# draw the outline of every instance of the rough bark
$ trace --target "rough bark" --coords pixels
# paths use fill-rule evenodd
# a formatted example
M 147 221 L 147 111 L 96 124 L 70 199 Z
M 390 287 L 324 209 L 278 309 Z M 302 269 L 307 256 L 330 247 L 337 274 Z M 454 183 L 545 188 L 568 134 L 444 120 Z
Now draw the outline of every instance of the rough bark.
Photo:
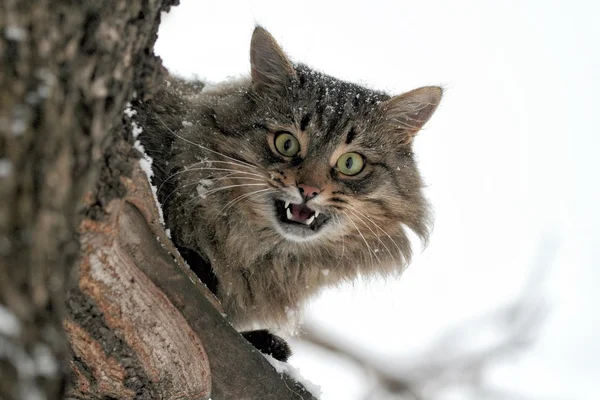
M 158 59 L 151 56 L 161 10 L 167 8 L 172 1 L 153 0 L 62 1 L 40 0 L 1 0 L 0 6 L 0 165 L 0 302 L 7 317 L 16 321 L 11 332 L 0 330 L 0 397 L 4 399 L 57 398 L 63 387 L 64 369 L 60 367 L 68 352 L 61 326 L 65 286 L 78 252 L 78 243 L 75 232 L 82 196 L 97 180 L 99 163 L 110 140 L 120 128 L 122 108 L 134 90 L 144 93 L 162 68 Z
M 158 223 L 150 188 L 137 168 L 138 154 L 133 150 L 131 132 L 122 112 L 131 96 L 149 97 L 164 71 L 153 49 L 161 13 L 179 0 L 112 0 L 100 1 L 0 0 L 0 399 L 59 399 L 66 391 L 69 398 L 88 399 L 130 398 L 143 399 L 163 398 L 264 399 L 312 398 L 299 385 L 280 375 L 230 327 L 218 310 L 218 304 L 183 264 Z M 73 269 L 81 249 L 79 268 Z M 65 377 L 72 376 L 67 386 Z
M 93 399 L 99 396 L 127 399 L 206 399 L 209 395 L 214 399 L 313 399 L 304 388 L 286 376 L 278 375 L 264 357 L 244 340 L 223 317 L 220 304 L 185 264 L 163 229 L 147 178 L 137 165 L 133 165 L 130 177 L 119 176 L 127 192 L 125 199 L 112 199 L 102 208 L 103 218 L 88 217 L 81 224 L 82 258 L 80 262 L 78 287 L 71 291 L 68 302 L 68 318 L 65 324 L 75 354 L 71 364 L 77 378 L 67 392 L 70 398 Z M 130 144 L 122 141 L 113 155 L 131 159 Z
M 211 384 L 208 360 L 200 339 L 174 305 L 138 266 L 148 263 L 160 268 L 173 259 L 159 244 L 157 237 L 167 246 L 171 246 L 158 221 L 158 215 L 146 177 L 135 168 L 137 157 L 127 142 L 120 140 L 111 149 L 111 164 L 104 167 L 99 189 L 110 183 L 111 177 L 123 185 L 127 194 L 126 199 L 112 198 L 99 211 L 96 204 L 80 225 L 81 258 L 78 270 L 78 286 L 69 292 L 65 326 L 73 352 L 71 364 L 75 377 L 67 392 L 70 398 L 85 399 L 104 398 L 135 399 L 208 399 Z M 121 165 L 129 165 L 130 177 L 119 174 Z M 96 196 L 101 195 L 105 190 L 96 190 Z

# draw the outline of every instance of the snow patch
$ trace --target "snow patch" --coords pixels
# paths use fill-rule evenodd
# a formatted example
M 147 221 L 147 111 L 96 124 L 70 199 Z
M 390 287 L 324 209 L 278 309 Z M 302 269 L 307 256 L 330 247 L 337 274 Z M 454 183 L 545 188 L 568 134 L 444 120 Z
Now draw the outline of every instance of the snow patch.
M 6 361 L 14 366 L 21 383 L 16 389 L 18 393 L 17 398 L 32 400 L 46 400 L 45 396 L 34 382 L 38 380 L 40 377 L 45 378 L 54 379 L 59 371 L 59 364 L 55 356 L 46 343 L 40 342 L 35 344 L 31 355 L 26 352 L 22 344 L 15 343 L 0 334 L 0 358 Z M 5 328 L 5 324 L 0 324 L 1 327 Z
M 143 146 L 139 140 L 135 140 L 134 143 L 134 148 L 140 152 L 142 156 L 139 161 L 139 165 L 146 175 L 152 191 L 155 203 L 157 207 L 159 215 L 159 221 L 163 228 L 165 224 L 164 219 L 164 214 L 161 206 L 158 200 L 157 193 L 157 187 L 152 184 L 152 178 L 154 174 L 152 168 L 153 159 L 148 155 L 147 155 Z M 131 120 L 132 134 L 133 138 L 135 139 L 143 132 L 143 128 L 138 125 L 136 121 Z M 131 118 L 137 114 L 136 110 L 131 109 L 131 104 L 127 103 L 124 113 Z
M 51 377 L 55 376 L 58 371 L 59 367 L 58 363 L 55 357 L 52 353 L 47 345 L 43 344 L 39 344 L 34 347 L 33 356 L 36 367 L 37 372 L 39 376 L 47 377 Z
M 10 176 L 12 173 L 13 166 L 11 161 L 5 158 L 1 158 L 3 159 L 0 159 L 0 178 Z
M 132 104 L 128 102 L 124 111 L 124 115 L 125 114 L 130 118 L 131 118 L 135 115 L 137 115 L 137 110 L 134 110 L 131 105 Z
M 152 158 L 146 154 L 143 146 L 139 140 L 134 141 L 134 148 L 140 152 L 142 156 L 139 161 L 139 163 L 142 169 L 147 176 L 150 183 L 153 176 L 152 164 L 153 162 Z
M 24 40 L 27 36 L 27 34 L 26 30 L 21 27 L 15 26 L 9 26 L 5 28 L 4 33 L 6 38 L 10 40 L 16 41 L 20 41 Z
M 300 370 L 294 367 L 287 363 L 279 361 L 269 355 L 261 353 L 274 368 L 279 374 L 284 374 L 288 376 L 297 382 L 303 385 L 315 398 L 319 399 L 322 391 L 320 386 L 306 379 L 301 375 Z
M 215 83 L 206 83 L 202 89 L 201 93 L 206 94 L 217 94 L 226 90 L 231 89 L 237 88 L 246 84 L 250 82 L 249 76 L 245 75 L 238 75 L 236 76 L 228 76 L 223 80 L 219 82 Z
M 198 194 L 202 199 L 206 198 L 206 193 L 210 190 L 208 189 L 214 185 L 214 183 L 212 180 L 208 179 L 202 179 L 196 188 Z
M 12 121 L 11 128 L 12 134 L 15 136 L 21 136 L 25 131 L 27 127 L 25 120 L 24 120 L 20 118 L 16 118 Z
M 189 127 L 193 125 L 191 122 L 187 121 L 182 121 L 182 125 L 185 127 Z
M 165 226 L 164 215 L 162 208 L 158 200 L 157 193 L 157 187 L 154 185 L 150 184 L 151 188 L 155 202 L 156 205 L 158 210 L 159 216 L 159 220 L 160 224 L 164 227 Z M 149 156 L 150 162 L 149 167 L 151 171 L 151 166 L 152 160 Z M 150 180 L 150 176 L 148 176 L 149 182 L 151 182 Z M 143 160 L 140 160 L 140 166 L 142 161 Z
M 0 306 L 0 334 L 10 337 L 16 337 L 20 335 L 21 331 L 21 327 L 19 321 L 15 315 L 8 309 L 1 305 Z
M 143 132 L 143 130 L 135 121 L 131 121 L 132 129 L 132 134 L 134 139 L 136 139 L 139 135 L 139 134 Z

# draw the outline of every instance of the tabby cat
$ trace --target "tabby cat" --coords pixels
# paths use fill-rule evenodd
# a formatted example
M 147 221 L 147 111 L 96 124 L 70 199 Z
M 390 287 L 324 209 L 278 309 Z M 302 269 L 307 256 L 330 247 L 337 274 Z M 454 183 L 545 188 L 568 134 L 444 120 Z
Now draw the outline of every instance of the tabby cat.
M 200 83 L 170 78 L 155 99 L 138 105 L 144 131 L 139 138 L 154 161 L 154 181 L 173 240 L 196 271 L 220 299 L 230 320 L 238 328 L 260 325 L 271 328 L 281 328 L 293 321 L 303 302 L 323 288 L 364 275 L 387 275 L 401 271 L 410 261 L 411 251 L 407 228 L 426 241 L 430 227 L 429 206 L 422 192 L 423 184 L 412 150 L 413 138 L 431 116 L 441 100 L 442 90 L 438 87 L 423 87 L 395 97 L 334 78 L 299 63 L 292 63 L 269 33 L 261 27 L 255 27 L 250 48 L 251 74 L 249 78 L 206 88 Z

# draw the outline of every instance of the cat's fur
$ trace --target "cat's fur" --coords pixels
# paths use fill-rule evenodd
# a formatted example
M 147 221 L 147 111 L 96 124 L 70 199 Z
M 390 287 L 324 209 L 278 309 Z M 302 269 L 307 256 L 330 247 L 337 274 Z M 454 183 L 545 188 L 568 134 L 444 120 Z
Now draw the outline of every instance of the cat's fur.
M 395 97 L 322 74 L 302 64 L 292 64 L 270 34 L 261 27 L 256 27 L 251 44 L 251 78 L 201 92 L 201 85 L 172 78 L 154 100 L 138 105 L 144 131 L 140 137 L 149 155 L 154 158 L 155 181 L 167 224 L 177 245 L 198 253 L 212 265 L 217 285 L 216 291 L 230 319 L 239 327 L 255 322 L 268 327 L 280 327 L 287 324 L 305 300 L 325 286 L 334 285 L 365 275 L 398 273 L 410 262 L 411 248 L 405 229 L 413 230 L 423 241 L 427 239 L 430 226 L 429 206 L 422 192 L 423 184 L 412 151 L 412 139 L 438 106 L 442 92 L 439 87 L 425 87 Z M 295 225 L 277 225 L 274 199 L 299 203 L 306 199 L 298 188 L 300 183 L 321 189 L 320 193 L 304 205 L 322 213 L 315 220 L 315 229 L 324 224 L 316 234 Z M 341 154 L 352 151 L 361 154 L 367 162 L 363 172 L 355 176 L 343 176 L 336 168 L 336 160 Z M 274 147 L 274 138 L 277 132 L 289 132 L 299 140 L 301 150 L 298 156 L 286 160 Z

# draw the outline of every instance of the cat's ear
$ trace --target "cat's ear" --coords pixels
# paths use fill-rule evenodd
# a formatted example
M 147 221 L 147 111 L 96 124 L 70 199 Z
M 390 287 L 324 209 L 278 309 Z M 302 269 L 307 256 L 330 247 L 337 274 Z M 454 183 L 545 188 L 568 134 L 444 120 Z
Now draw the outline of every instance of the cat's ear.
M 406 93 L 394 97 L 380 104 L 379 108 L 386 127 L 400 135 L 400 139 L 403 144 L 409 144 L 418 132 L 431 117 L 441 101 L 443 91 L 442 88 L 435 86 L 429 86 L 416 89 Z
M 274 89 L 286 85 L 290 79 L 293 79 L 296 75 L 294 67 L 281 48 L 269 32 L 260 26 L 256 26 L 252 36 L 250 53 L 251 71 L 253 86 L 258 89 L 265 87 Z

